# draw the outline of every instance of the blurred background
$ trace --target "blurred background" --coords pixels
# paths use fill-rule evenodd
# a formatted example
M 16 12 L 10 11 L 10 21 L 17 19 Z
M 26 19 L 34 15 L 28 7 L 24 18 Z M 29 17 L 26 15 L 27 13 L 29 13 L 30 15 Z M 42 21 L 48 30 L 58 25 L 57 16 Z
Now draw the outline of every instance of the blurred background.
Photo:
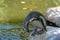
M 29 12 L 33 10 L 41 12 L 43 15 L 46 13 L 46 9 L 50 7 L 52 7 L 59 6 L 60 4 L 60 0 L 0 0 L 0 24 L 11 25 L 18 25 L 22 26 L 24 18 L 29 14 Z
M 33 10 L 41 12 L 44 16 L 46 13 L 47 8 L 53 7 L 60 6 L 60 0 L 0 0 L 0 39 L 5 40 L 18 40 L 22 39 L 23 40 L 27 40 L 29 38 L 27 38 L 29 34 L 30 33 L 28 33 L 24 31 L 23 31 L 21 27 L 23 27 L 23 21 L 26 16 L 31 12 L 29 11 L 33 11 Z M 7 25 L 8 25 L 8 26 L 7 27 Z M 12 25 L 13 25 L 13 26 L 12 27 Z M 13 35 L 13 36 L 12 37 L 12 35 Z

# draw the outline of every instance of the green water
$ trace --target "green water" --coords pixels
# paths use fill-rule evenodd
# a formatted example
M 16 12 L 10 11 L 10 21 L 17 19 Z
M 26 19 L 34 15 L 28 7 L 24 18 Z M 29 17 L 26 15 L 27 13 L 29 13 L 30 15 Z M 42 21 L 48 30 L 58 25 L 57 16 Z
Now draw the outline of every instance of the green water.
M 51 7 L 59 6 L 60 4 L 60 0 L 0 0 L 0 22 L 1 24 L 5 24 L 10 25 L 8 24 L 13 25 L 14 23 L 14 25 L 18 24 L 16 25 L 23 25 L 23 21 L 25 17 L 29 14 L 29 12 L 33 10 L 41 12 L 43 15 L 46 13 L 46 9 L 50 7 Z

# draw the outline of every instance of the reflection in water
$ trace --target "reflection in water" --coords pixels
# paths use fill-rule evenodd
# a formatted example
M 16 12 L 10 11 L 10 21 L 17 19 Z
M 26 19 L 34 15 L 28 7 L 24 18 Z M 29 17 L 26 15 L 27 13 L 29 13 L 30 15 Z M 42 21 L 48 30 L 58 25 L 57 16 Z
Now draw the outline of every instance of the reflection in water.
M 1 30 L 4 29 L 10 29 L 14 28 L 10 26 L 0 25 L 0 30 L 1 28 L 0 33 L 0 40 L 21 40 L 19 35 L 17 34 L 13 34 L 9 31 Z M 16 28 L 17 28 L 17 27 L 16 26 Z
M 4 1 L 5 0 L 0 0 L 0 4 L 2 4 Z
M 0 37 L 1 40 L 20 40 L 19 36 L 15 35 L 9 35 L 11 36 L 6 36 Z
M 3 35 L 1 36 L 0 37 L 0 40 L 20 40 L 20 36 L 18 35 L 11 34 L 8 32 L 9 33 L 0 32 L 0 35 Z
M 22 27 L 16 26 L 12 26 L 0 25 L 0 29 L 9 29 L 16 28 L 20 28 Z

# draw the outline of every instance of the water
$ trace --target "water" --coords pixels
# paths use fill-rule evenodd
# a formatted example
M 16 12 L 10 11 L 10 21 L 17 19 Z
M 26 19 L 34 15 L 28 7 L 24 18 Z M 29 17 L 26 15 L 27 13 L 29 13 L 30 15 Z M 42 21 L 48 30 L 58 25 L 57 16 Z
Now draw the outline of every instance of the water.
M 11 31 L 9 31 L 9 30 L 13 29 L 13 30 L 16 33 L 16 30 L 14 30 L 15 27 L 16 29 L 19 28 L 19 29 L 23 29 L 23 27 L 20 27 L 20 26 L 7 26 L 7 25 L 0 25 L 0 40 L 24 40 L 24 38 L 25 36 L 28 36 L 23 34 L 24 34 L 26 34 L 26 32 L 24 34 L 23 33 L 21 34 L 19 33 L 19 34 L 13 34 L 13 33 L 11 33 Z M 58 31 L 54 29 L 57 29 L 57 27 L 54 28 L 54 27 L 47 27 L 47 29 L 49 31 L 48 34 L 53 32 L 52 31 L 54 32 L 54 31 Z M 21 39 L 21 36 L 20 35 L 22 35 L 22 34 L 24 35 L 24 37 Z M 33 28 L 29 28 L 30 30 L 33 30 Z M 5 30 L 2 30 L 2 29 L 5 29 Z M 8 30 L 8 31 L 5 31 Z M 19 31 L 17 30 L 19 32 Z M 26 38 L 25 39 L 26 39 Z
M 21 40 L 20 36 L 17 34 L 13 34 L 9 31 L 6 31 L 0 30 L 0 40 Z M 12 26 L 0 25 L 0 29 L 4 29 L 8 30 L 14 28 L 19 28 L 21 27 L 17 27 L 13 26 L 15 27 Z
M 21 27 L 17 26 L 12 26 L 4 25 L 0 25 L 0 29 L 9 29 L 16 28 L 20 28 L 21 30 Z
M 20 37 L 17 35 L 9 35 L 11 36 L 6 36 L 0 37 L 0 40 L 20 40 Z

